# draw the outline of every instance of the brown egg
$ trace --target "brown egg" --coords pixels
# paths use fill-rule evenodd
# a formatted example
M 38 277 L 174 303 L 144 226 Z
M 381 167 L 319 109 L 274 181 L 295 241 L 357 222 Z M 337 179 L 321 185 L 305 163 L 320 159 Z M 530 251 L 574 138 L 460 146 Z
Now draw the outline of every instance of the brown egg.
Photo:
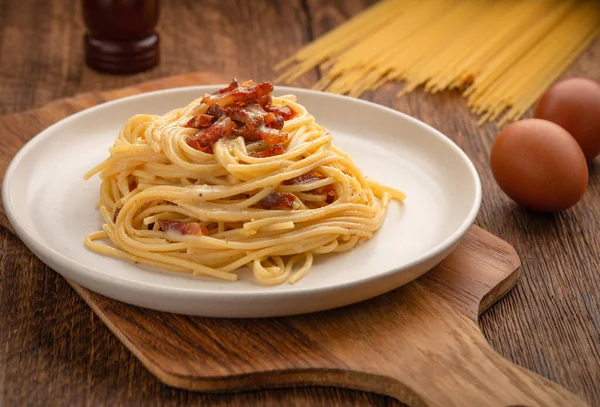
M 551 121 L 562 127 L 573 136 L 579 144 L 587 159 L 591 159 L 600 154 L 600 83 L 584 78 L 572 78 L 557 83 L 548 90 L 537 103 L 534 113 L 534 117 Z
M 537 211 L 552 212 L 568 209 L 579 201 L 585 192 L 588 182 L 588 169 L 584 154 L 574 138 L 563 128 L 551 122 L 538 119 L 526 119 L 507 126 L 498 136 L 492 148 L 490 162 L 493 174 L 500 188 L 512 199 L 523 206 Z

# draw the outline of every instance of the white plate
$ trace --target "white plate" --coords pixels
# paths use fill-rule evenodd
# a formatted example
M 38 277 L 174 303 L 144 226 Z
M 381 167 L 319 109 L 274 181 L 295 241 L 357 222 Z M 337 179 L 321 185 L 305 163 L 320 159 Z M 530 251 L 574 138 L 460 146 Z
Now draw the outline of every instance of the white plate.
M 83 238 L 101 227 L 101 216 L 95 207 L 100 182 L 98 178 L 85 182 L 82 174 L 106 157 L 110 147 L 127 118 L 137 113 L 160 114 L 185 105 L 203 93 L 215 91 L 219 86 L 181 88 L 143 94 L 103 104 L 66 118 L 43 131 L 19 151 L 6 172 L 2 192 L 3 202 L 10 221 L 25 244 L 43 261 L 66 278 L 103 295 L 128 303 L 157 310 L 211 317 L 260 317 L 289 315 L 323 310 L 353 303 L 390 291 L 418 277 L 438 263 L 452 251 L 475 219 L 481 200 L 481 186 L 477 172 L 467 156 L 444 135 L 417 120 L 388 108 L 361 100 L 301 89 L 277 87 L 275 94 L 295 93 L 299 100 L 334 136 L 334 143 L 352 155 L 365 174 L 383 183 L 405 191 L 408 197 L 403 205 L 392 202 L 384 224 L 373 239 L 348 253 L 319 257 L 311 272 L 298 283 L 264 287 L 254 282 L 250 272 L 242 272 L 240 281 L 231 283 L 146 268 L 91 252 L 84 247 Z

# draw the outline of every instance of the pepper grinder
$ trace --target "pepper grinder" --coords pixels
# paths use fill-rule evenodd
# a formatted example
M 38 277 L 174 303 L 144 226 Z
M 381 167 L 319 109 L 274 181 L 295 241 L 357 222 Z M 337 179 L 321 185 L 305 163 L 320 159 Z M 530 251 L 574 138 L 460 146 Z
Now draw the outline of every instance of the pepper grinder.
M 159 37 L 155 30 L 159 16 L 159 0 L 82 0 L 83 17 L 87 30 L 84 38 L 85 60 L 87 65 L 96 70 L 103 72 L 119 74 L 130 74 L 147 70 L 159 64 Z

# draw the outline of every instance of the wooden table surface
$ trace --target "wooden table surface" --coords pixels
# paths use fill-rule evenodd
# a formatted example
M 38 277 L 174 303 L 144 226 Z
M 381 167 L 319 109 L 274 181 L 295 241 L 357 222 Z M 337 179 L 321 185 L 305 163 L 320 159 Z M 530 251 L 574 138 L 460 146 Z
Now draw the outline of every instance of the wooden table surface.
M 526 211 L 511 203 L 494 184 L 487 158 L 497 131 L 493 124 L 480 129 L 455 93 L 431 96 L 418 92 L 396 101 L 392 84 L 366 98 L 413 115 L 451 137 L 475 163 L 483 181 L 483 204 L 476 223 L 514 245 L 522 260 L 522 277 L 516 288 L 481 317 L 482 330 L 494 348 L 508 359 L 557 382 L 594 405 L 600 405 L 600 158 L 590 165 L 590 186 L 582 202 L 572 209 L 558 215 L 543 215 Z M 358 0 L 213 1 L 179 0 L 163 1 L 160 25 L 162 62 L 155 70 L 131 76 L 113 76 L 96 73 L 82 64 L 82 25 L 79 0 L 0 0 L 0 113 L 14 112 L 39 106 L 54 99 L 84 91 L 116 88 L 153 78 L 199 70 L 210 70 L 241 78 L 273 79 L 272 66 L 307 42 L 365 8 L 371 2 Z M 0 405 L 215 405 L 219 406 L 252 405 L 336 405 L 399 405 L 395 400 L 372 394 L 329 388 L 307 388 L 258 391 L 232 395 L 208 395 L 172 389 L 160 383 L 124 348 L 61 277 L 38 260 L 16 237 L 1 229 L 0 238 Z M 600 81 L 600 40 L 596 41 L 564 76 L 586 76 Z M 309 87 L 320 75 L 314 71 L 296 83 Z

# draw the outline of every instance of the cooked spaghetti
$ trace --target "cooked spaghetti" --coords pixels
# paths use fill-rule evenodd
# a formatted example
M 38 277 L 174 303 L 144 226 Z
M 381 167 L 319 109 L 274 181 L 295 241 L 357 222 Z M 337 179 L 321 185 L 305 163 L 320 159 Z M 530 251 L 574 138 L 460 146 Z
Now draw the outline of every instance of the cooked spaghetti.
M 459 89 L 467 99 L 467 103 L 474 113 L 481 115 L 480 123 L 500 119 L 499 124 L 519 119 L 579 55 L 600 32 L 600 2 L 593 0 L 384 0 L 309 44 L 279 65 L 277 69 L 288 68 L 275 82 L 289 83 L 315 68 L 323 68 L 323 75 L 314 88 L 358 97 L 367 91 L 375 90 L 388 82 L 404 82 L 404 88 L 398 93 L 400 97 L 422 85 L 426 91 L 434 93 L 449 89 Z
M 390 199 L 404 200 L 404 194 L 365 178 L 348 155 L 332 145 L 332 135 L 311 116 L 294 96 L 272 97 L 273 86 L 269 82 L 240 84 L 235 80 L 226 88 L 193 101 L 186 107 L 169 112 L 163 116 L 135 115 L 128 120 L 110 150 L 110 157 L 87 173 L 86 180 L 98 173 L 102 180 L 98 205 L 104 219 L 102 230 L 89 234 L 85 240 L 86 246 L 97 253 L 163 269 L 234 281 L 238 276 L 234 272 L 244 266 L 250 266 L 258 283 L 266 285 L 297 281 L 309 272 L 315 255 L 347 251 L 373 236 L 383 222 Z

